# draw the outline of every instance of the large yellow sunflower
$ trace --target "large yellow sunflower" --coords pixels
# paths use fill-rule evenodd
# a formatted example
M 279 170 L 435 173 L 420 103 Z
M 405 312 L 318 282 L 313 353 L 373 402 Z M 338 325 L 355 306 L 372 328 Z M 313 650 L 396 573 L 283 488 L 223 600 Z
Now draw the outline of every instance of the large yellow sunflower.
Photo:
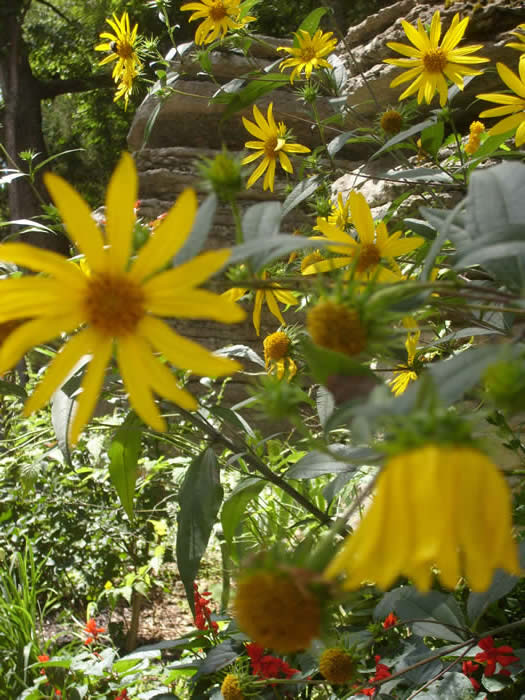
M 242 164 L 248 164 L 261 157 L 264 158 L 251 175 L 247 184 L 247 188 L 251 187 L 266 171 L 263 186 L 264 191 L 269 188 L 273 193 L 277 157 L 281 166 L 286 172 L 293 173 L 293 167 L 286 153 L 305 153 L 310 152 L 310 148 L 297 144 L 287 143 L 286 126 L 281 122 L 277 125 L 273 116 L 273 103 L 269 103 L 266 120 L 256 105 L 253 106 L 253 113 L 256 124 L 243 117 L 243 123 L 248 132 L 260 140 L 246 142 L 245 147 L 249 149 L 255 149 L 255 153 L 250 154 L 242 160 Z
M 439 93 L 441 108 L 446 104 L 448 90 L 446 77 L 463 90 L 463 76 L 480 74 L 484 72 L 466 66 L 470 64 L 477 64 L 486 62 L 490 59 L 469 55 L 482 48 L 482 44 L 460 48 L 456 48 L 463 37 L 469 21 L 469 16 L 460 21 L 459 14 L 455 15 L 440 45 L 441 29 L 440 12 L 436 11 L 432 18 L 429 35 L 419 19 L 417 29 L 405 20 L 401 21 L 404 31 L 414 47 L 396 42 L 388 42 L 387 46 L 407 58 L 387 59 L 384 62 L 408 69 L 391 82 L 390 87 L 394 87 L 409 81 L 413 81 L 399 98 L 401 100 L 417 92 L 417 101 L 430 103 L 436 91 Z
M 105 32 L 100 34 L 100 39 L 108 39 L 95 47 L 96 51 L 107 51 L 111 53 L 100 61 L 99 66 L 116 61 L 112 73 L 115 82 L 119 83 L 115 97 L 115 102 L 123 96 L 125 100 L 126 107 L 131 94 L 134 80 L 138 75 L 142 67 L 137 50 L 138 40 L 137 35 L 138 27 L 136 23 L 131 31 L 128 13 L 124 12 L 119 20 L 114 13 L 112 19 L 105 20 L 112 28 L 115 33 Z
M 0 372 L 13 367 L 28 349 L 66 333 L 73 334 L 50 364 L 44 377 L 26 403 L 24 413 L 29 414 L 43 406 L 83 356 L 92 355 L 83 379 L 76 412 L 70 430 L 70 438 L 73 443 L 92 414 L 103 383 L 105 371 L 115 349 L 117 362 L 132 406 L 139 416 L 156 430 L 165 430 L 165 423 L 154 400 L 153 391 L 190 411 L 198 407 L 195 399 L 178 384 L 168 366 L 158 359 L 157 352 L 175 367 L 208 376 L 220 376 L 235 372 L 240 366 L 234 361 L 216 356 L 199 345 L 177 334 L 161 317 L 209 318 L 226 323 L 241 321 L 246 314 L 236 304 L 197 287 L 223 266 L 229 256 L 229 250 L 207 252 L 175 268 L 165 267 L 183 245 L 191 230 L 197 206 L 194 190 L 184 191 L 165 218 L 134 259 L 130 261 L 138 182 L 133 157 L 124 153 L 109 183 L 106 199 L 106 240 L 92 218 L 87 204 L 67 182 L 53 174 L 45 174 L 45 183 L 61 215 L 69 235 L 89 265 L 89 276 L 60 255 L 21 243 L 0 244 L 0 260 L 17 264 L 43 274 L 0 281 L 1 297 L 0 322 L 24 320 L 8 337 L 0 349 Z
M 424 240 L 421 236 L 412 236 L 408 238 L 401 238 L 402 232 L 398 231 L 389 236 L 385 225 L 382 221 L 375 225 L 368 205 L 364 196 L 356 191 L 351 191 L 349 198 L 351 219 L 359 237 L 358 241 L 344 231 L 321 218 L 317 218 L 317 227 L 327 239 L 337 241 L 341 245 L 329 245 L 328 249 L 343 256 L 327 259 L 309 266 L 301 272 L 306 275 L 328 271 L 354 264 L 354 278 L 366 280 L 373 279 L 386 282 L 397 281 L 403 276 L 394 260 L 396 256 L 408 254 L 423 244 Z M 313 239 L 323 240 L 323 236 L 314 236 Z
M 483 591 L 487 589 L 497 568 L 502 568 L 513 574 L 520 575 L 516 544 L 512 535 L 511 498 L 505 479 L 494 463 L 480 451 L 470 446 L 428 444 L 390 458 L 378 478 L 373 501 L 354 533 L 348 536 L 340 550 L 325 572 L 327 579 L 346 573 L 344 588 L 356 589 L 365 581 L 374 581 L 381 589 L 387 589 L 400 576 L 408 576 L 421 591 L 429 590 L 432 579 L 432 567 L 437 567 L 441 583 L 448 588 L 455 588 L 461 575 L 465 576 L 472 590 Z
M 285 51 L 292 56 L 284 60 L 280 64 L 280 70 L 282 71 L 290 66 L 294 68 L 290 76 L 290 82 L 293 83 L 295 78 L 304 71 L 306 78 L 310 78 L 312 71 L 320 67 L 331 69 L 332 67 L 325 57 L 332 52 L 337 42 L 337 38 L 332 38 L 333 32 L 323 33 L 319 28 L 312 37 L 308 31 L 304 30 L 299 30 L 295 35 L 299 45 L 298 47 L 278 47 L 278 51 Z
M 501 134 L 516 128 L 515 142 L 517 148 L 525 142 L 525 60 L 519 60 L 519 77 L 503 63 L 497 63 L 497 70 L 502 81 L 516 94 L 490 93 L 477 94 L 477 98 L 491 102 L 498 103 L 502 106 L 485 110 L 479 114 L 480 118 L 505 116 L 488 131 L 489 135 Z
M 215 40 L 220 34 L 223 39 L 228 31 L 241 28 L 247 23 L 255 20 L 255 17 L 247 16 L 240 18 L 241 8 L 241 0 L 200 0 L 197 2 L 189 2 L 179 8 L 184 11 L 194 11 L 189 20 L 190 22 L 200 19 L 204 20 L 197 28 L 195 36 L 195 44 L 208 44 Z

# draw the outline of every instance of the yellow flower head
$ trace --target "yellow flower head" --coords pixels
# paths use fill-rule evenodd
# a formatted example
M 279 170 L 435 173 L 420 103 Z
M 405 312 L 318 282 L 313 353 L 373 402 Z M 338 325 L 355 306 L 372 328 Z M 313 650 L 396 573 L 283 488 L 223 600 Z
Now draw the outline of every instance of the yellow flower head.
M 200 0 L 197 2 L 189 2 L 179 8 L 184 11 L 194 11 L 188 20 L 191 22 L 202 18 L 203 20 L 196 30 L 195 39 L 195 44 L 208 44 L 215 40 L 220 34 L 223 39 L 228 31 L 239 29 L 246 25 L 247 23 L 255 20 L 255 17 L 247 16 L 240 19 L 241 9 L 241 0 Z
M 286 126 L 282 122 L 277 126 L 273 114 L 273 103 L 269 103 L 266 120 L 256 105 L 253 106 L 253 113 L 256 123 L 242 117 L 243 123 L 248 132 L 260 140 L 256 141 L 249 141 L 244 144 L 246 148 L 255 150 L 255 152 L 245 157 L 242 161 L 242 165 L 250 163 L 262 157 L 262 161 L 252 173 L 247 183 L 248 189 L 266 172 L 263 184 L 263 190 L 269 189 L 273 192 L 277 158 L 283 170 L 289 173 L 293 173 L 293 168 L 287 153 L 305 153 L 310 152 L 310 148 L 297 144 L 287 143 Z
M 280 67 L 281 71 L 289 67 L 294 68 L 290 76 L 290 82 L 293 84 L 295 78 L 304 71 L 306 78 L 310 78 L 312 71 L 320 67 L 331 69 L 332 67 L 325 57 L 332 52 L 337 42 L 337 38 L 332 38 L 333 32 L 323 33 L 319 28 L 312 37 L 308 31 L 304 30 L 300 30 L 295 34 L 299 47 L 278 47 L 278 51 L 285 51 L 292 56 L 286 59 L 281 62 Z
M 398 369 L 394 371 L 394 377 L 388 382 L 394 395 L 399 396 L 405 392 L 410 382 L 416 380 L 418 376 L 413 367 L 417 346 L 420 336 L 420 332 L 414 319 L 406 317 L 403 322 L 408 331 L 407 338 L 405 344 L 407 352 L 407 363 L 404 365 L 400 365 Z
M 118 85 L 114 100 L 116 101 L 124 96 L 126 108 L 131 94 L 134 80 L 138 75 L 142 67 L 137 50 L 139 39 L 137 35 L 138 27 L 136 23 L 131 31 L 128 13 L 124 12 L 119 20 L 114 13 L 113 18 L 105 20 L 112 28 L 114 33 L 106 32 L 100 33 L 100 39 L 107 39 L 95 47 L 96 51 L 107 51 L 111 53 L 100 61 L 99 66 L 116 61 L 111 75 Z
M 488 132 L 489 136 L 503 133 L 516 129 L 515 140 L 516 147 L 520 147 L 525 141 L 525 61 L 519 60 L 519 77 L 503 63 L 497 63 L 496 67 L 500 78 L 514 94 L 490 93 L 478 94 L 476 98 L 502 105 L 501 106 L 485 110 L 479 114 L 479 118 L 496 117 L 505 117 L 497 122 Z
M 394 135 L 400 132 L 403 124 L 403 115 L 397 110 L 393 109 L 389 109 L 382 114 L 380 121 L 380 126 L 386 134 L 390 135 Z
M 357 311 L 342 304 L 328 300 L 321 301 L 307 312 L 306 327 L 314 343 L 331 350 L 351 356 L 357 355 L 365 349 L 367 342 L 367 329 L 363 324 Z
M 245 697 L 241 689 L 241 686 L 238 677 L 234 674 L 227 674 L 223 681 L 221 685 L 221 692 L 224 700 L 244 700 Z
M 317 226 L 325 238 L 340 243 L 336 245 L 329 245 L 328 249 L 343 256 L 328 259 L 310 266 L 301 272 L 306 275 L 329 271 L 338 268 L 354 265 L 354 277 L 358 279 L 390 282 L 399 280 L 402 275 L 393 257 L 409 254 L 425 242 L 419 235 L 401 239 L 402 231 L 397 231 L 389 237 L 385 223 L 381 222 L 375 225 L 368 205 L 363 195 L 352 190 L 349 197 L 351 219 L 359 237 L 358 241 L 344 231 L 320 218 L 317 219 Z M 323 236 L 312 239 L 323 240 Z
M 343 200 L 342 193 L 338 192 L 337 202 L 332 203 L 332 210 L 327 219 L 328 223 L 337 227 L 337 228 L 344 229 L 351 223 L 350 206 L 350 199 L 348 196 L 345 202 Z
M 470 124 L 469 131 L 469 138 L 467 143 L 465 146 L 465 152 L 469 155 L 473 155 L 479 148 L 481 143 L 480 136 L 485 130 L 484 124 L 479 121 L 475 121 Z
M 106 238 L 93 220 L 88 205 L 68 183 L 54 174 L 45 174 L 45 183 L 61 215 L 70 238 L 85 258 L 91 273 L 87 275 L 60 255 L 21 243 L 0 244 L 0 258 L 42 274 L 0 281 L 2 300 L 0 321 L 24 320 L 20 327 L 13 331 L 0 350 L 0 372 L 14 366 L 27 350 L 65 333 L 73 334 L 50 364 L 44 378 L 24 405 L 26 415 L 42 407 L 70 373 L 81 358 L 90 355 L 91 359 L 84 375 L 69 438 L 73 443 L 92 414 L 103 383 L 105 371 L 115 349 L 117 362 L 132 406 L 139 416 L 156 430 L 163 431 L 166 426 L 153 397 L 154 392 L 191 411 L 198 407 L 195 399 L 179 385 L 168 366 L 155 355 L 160 354 L 175 367 L 207 376 L 219 376 L 232 373 L 240 367 L 235 361 L 216 356 L 199 345 L 179 336 L 162 317 L 209 318 L 225 323 L 240 322 L 246 314 L 236 304 L 197 287 L 221 268 L 229 257 L 229 250 L 207 252 L 175 268 L 164 269 L 185 242 L 191 230 L 197 207 L 196 194 L 189 189 L 182 193 L 152 237 L 144 244 L 136 258 L 130 261 L 138 183 L 133 157 L 124 153 L 110 180 L 106 197 Z
M 281 331 L 276 332 L 271 334 L 264 339 L 263 343 L 265 362 L 267 368 L 271 361 L 279 361 L 285 357 L 290 347 L 291 341 L 287 334 Z
M 469 55 L 482 48 L 482 44 L 460 48 L 456 48 L 463 37 L 469 21 L 468 16 L 460 21 L 459 14 L 455 15 L 440 45 L 441 29 L 440 11 L 436 11 L 432 18 L 429 35 L 419 19 L 417 29 L 405 20 L 400 21 L 404 30 L 413 47 L 396 42 L 388 42 L 386 46 L 406 57 L 397 59 L 385 59 L 384 62 L 408 69 L 391 82 L 390 87 L 394 87 L 409 81 L 413 81 L 399 98 L 401 100 L 417 92 L 417 103 L 425 102 L 429 104 L 437 91 L 440 97 L 441 108 L 446 104 L 448 91 L 446 77 L 463 90 L 463 77 L 469 75 L 480 75 L 482 71 L 467 66 L 486 62 L 490 59 Z
M 319 661 L 319 669 L 324 678 L 329 682 L 333 684 L 346 684 L 351 680 L 355 673 L 355 663 L 350 653 L 343 649 L 339 648 L 328 648 L 322 654 Z
M 235 616 L 241 630 L 256 643 L 266 648 L 270 648 L 282 653 L 291 653 L 308 648 L 313 639 L 319 635 L 321 624 L 321 607 L 319 599 L 310 591 L 303 581 L 297 582 L 291 573 L 261 570 L 249 573 L 239 580 L 234 605 Z
M 432 567 L 436 567 L 443 586 L 453 589 L 463 575 L 473 591 L 487 590 L 497 567 L 516 575 L 520 574 L 516 545 L 512 537 L 511 498 L 505 479 L 494 463 L 480 451 L 470 446 L 428 444 L 390 458 L 378 478 L 373 502 L 354 533 L 347 537 L 341 549 L 325 571 L 325 577 L 331 579 L 344 572 L 346 576 L 345 589 L 356 589 L 365 581 L 374 581 L 381 589 L 387 589 L 400 576 L 407 576 L 421 591 L 428 591 L 432 581 Z

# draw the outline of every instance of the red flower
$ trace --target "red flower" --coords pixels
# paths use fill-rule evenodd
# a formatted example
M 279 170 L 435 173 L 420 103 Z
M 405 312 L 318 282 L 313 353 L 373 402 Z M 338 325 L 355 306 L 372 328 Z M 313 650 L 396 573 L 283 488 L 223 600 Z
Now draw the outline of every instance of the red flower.
M 125 687 L 115 698 L 115 700 L 126 700 L 128 697 L 127 690 Z
M 374 682 L 380 681 L 390 677 L 392 675 L 390 671 L 386 665 L 379 662 L 381 657 L 377 654 L 374 658 L 376 665 L 375 674 L 369 678 L 369 682 L 373 683 Z M 362 694 L 373 697 L 375 695 L 377 688 L 365 688 L 358 692 Z
M 46 654 L 41 654 L 43 655 L 38 655 L 37 658 L 40 663 L 42 663 L 46 662 L 50 660 L 50 657 Z M 46 675 L 46 670 L 41 668 L 40 673 L 42 675 Z
M 510 646 L 506 646 L 494 647 L 494 642 L 493 637 L 488 636 L 478 641 L 478 645 L 484 650 L 475 655 L 475 660 L 481 662 L 487 663 L 484 670 L 484 675 L 488 677 L 492 676 L 495 671 L 497 662 L 504 667 L 519 660 L 514 654 L 514 649 Z
M 97 639 L 98 635 L 105 632 L 105 628 L 98 627 L 95 618 L 89 618 L 83 630 L 89 635 L 84 642 L 84 644 L 89 645 Z
M 194 622 L 197 629 L 204 630 L 210 629 L 216 635 L 218 631 L 218 624 L 210 619 L 211 617 L 211 610 L 208 604 L 207 596 L 209 598 L 212 594 L 207 591 L 200 593 L 197 585 L 194 581 L 193 585 L 194 591 L 194 601 L 195 615 Z
M 392 612 L 390 613 L 389 613 L 385 619 L 382 624 L 383 629 L 387 629 L 395 625 L 398 621 L 398 617 Z
M 264 648 L 257 644 L 253 643 L 246 644 L 246 650 L 250 658 L 252 670 L 252 674 L 264 678 L 278 678 L 283 676 L 289 679 L 299 671 L 293 668 L 286 662 L 280 658 L 269 655 L 264 655 Z

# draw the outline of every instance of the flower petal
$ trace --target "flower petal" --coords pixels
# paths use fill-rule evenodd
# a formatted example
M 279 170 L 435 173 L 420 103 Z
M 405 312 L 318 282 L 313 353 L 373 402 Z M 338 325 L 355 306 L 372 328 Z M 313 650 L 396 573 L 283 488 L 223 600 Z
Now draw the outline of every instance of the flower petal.
M 106 194 L 106 231 L 110 245 L 109 256 L 111 267 L 113 272 L 125 270 L 131 253 L 132 235 L 135 219 L 134 207 L 138 193 L 138 181 L 136 169 L 132 156 L 128 153 L 123 153 L 120 160 L 111 177 Z

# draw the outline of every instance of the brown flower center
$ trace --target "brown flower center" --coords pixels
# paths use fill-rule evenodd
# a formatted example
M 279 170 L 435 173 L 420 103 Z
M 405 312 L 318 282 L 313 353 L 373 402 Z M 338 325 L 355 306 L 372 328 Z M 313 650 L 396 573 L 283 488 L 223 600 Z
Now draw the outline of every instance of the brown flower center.
M 209 15 L 211 19 L 215 22 L 219 22 L 225 18 L 229 14 L 222 1 L 223 0 L 215 0 L 212 4 L 209 10 Z
M 307 328 L 313 341 L 317 344 L 328 349 L 343 353 L 351 356 L 359 354 L 366 346 L 367 336 L 365 328 L 362 324 L 358 312 L 343 305 L 329 301 L 319 303 L 307 313 Z
M 403 118 L 401 114 L 396 110 L 388 110 L 382 115 L 380 123 L 381 128 L 388 134 L 396 134 L 400 132 L 403 122 Z
M 377 247 L 375 244 L 364 244 L 361 249 L 357 265 L 357 272 L 362 273 L 366 272 L 370 268 L 376 266 L 380 262 L 381 256 Z
M 263 342 L 266 367 L 270 361 L 279 361 L 285 356 L 289 349 L 290 345 L 290 339 L 283 331 L 278 331 L 268 336 L 267 336 Z
M 277 136 L 272 136 L 267 138 L 264 144 L 264 150 L 265 156 L 271 159 L 275 159 L 275 151 L 278 144 L 278 140 Z
M 316 53 L 315 49 L 311 46 L 308 46 L 301 49 L 301 57 L 304 62 L 308 62 L 310 61 L 316 57 Z
M 123 336 L 134 332 L 138 323 L 145 316 L 144 299 L 144 294 L 141 286 L 124 275 L 104 274 L 93 274 L 87 281 L 87 293 L 85 301 L 85 307 L 88 323 L 103 335 L 114 337 Z
M 133 54 L 133 47 L 126 41 L 117 41 L 117 47 L 116 52 L 121 59 L 130 59 Z
M 423 62 L 425 70 L 430 73 L 442 73 L 448 62 L 446 53 L 440 48 L 435 49 L 430 49 L 425 52 L 423 56 Z

